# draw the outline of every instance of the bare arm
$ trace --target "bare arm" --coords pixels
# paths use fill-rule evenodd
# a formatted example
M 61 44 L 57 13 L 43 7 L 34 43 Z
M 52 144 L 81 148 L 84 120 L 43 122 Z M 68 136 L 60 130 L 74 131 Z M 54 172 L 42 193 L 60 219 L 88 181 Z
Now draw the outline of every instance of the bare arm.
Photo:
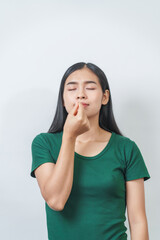
M 56 209 L 62 210 L 70 194 L 72 188 L 73 180 L 74 160 L 75 139 L 70 137 L 64 133 L 63 133 L 61 149 L 60 150 L 58 158 L 52 173 L 45 184 L 44 189 L 44 193 L 43 193 L 48 204 L 51 208 Z
M 89 121 L 85 113 L 81 104 L 76 104 L 73 108 L 68 115 L 63 129 L 62 142 L 61 147 L 56 164 L 49 162 L 41 165 L 35 170 L 35 174 L 39 184 L 41 191 L 43 197 L 49 206 L 53 209 L 57 211 L 61 211 L 66 203 L 70 194 L 72 188 L 73 182 L 74 160 L 74 153 L 76 137 L 81 134 L 89 130 L 90 126 Z
M 142 178 L 140 179 L 138 179 L 126 182 L 127 196 L 127 210 L 128 214 L 129 224 L 131 235 L 131 240 L 139 240 L 137 239 L 144 240 L 149 240 L 149 237 L 147 219 L 145 209 L 145 200 L 144 183 L 144 179 Z
M 149 240 L 148 228 L 147 223 L 147 219 L 145 218 L 140 221 L 140 222 L 136 224 L 132 224 L 131 227 L 131 240 L 139 240 L 137 239 L 144 240 Z

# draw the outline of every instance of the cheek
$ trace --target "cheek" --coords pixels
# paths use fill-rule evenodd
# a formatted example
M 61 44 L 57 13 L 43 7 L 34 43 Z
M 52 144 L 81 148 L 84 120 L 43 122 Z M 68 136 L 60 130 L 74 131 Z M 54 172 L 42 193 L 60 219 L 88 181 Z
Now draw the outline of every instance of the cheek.
M 73 100 L 73 96 L 67 92 L 64 92 L 63 98 L 65 102 L 66 105 L 69 105 Z
M 97 91 L 93 94 L 92 93 L 91 100 L 93 101 L 97 104 L 99 104 L 97 105 L 101 104 L 101 99 L 102 95 L 101 92 Z
M 70 94 L 64 93 L 63 98 L 63 99 L 65 106 L 64 106 L 67 112 L 69 113 L 72 108 L 73 108 L 74 104 L 74 99 Z

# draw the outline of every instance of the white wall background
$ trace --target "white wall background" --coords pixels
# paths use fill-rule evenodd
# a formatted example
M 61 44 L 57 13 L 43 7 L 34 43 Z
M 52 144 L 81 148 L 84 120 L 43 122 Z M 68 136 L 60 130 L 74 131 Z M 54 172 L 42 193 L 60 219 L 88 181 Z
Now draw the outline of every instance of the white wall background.
M 79 1 L 70 0 L 66 1 L 32 0 L 25 1 L 15 0 L 0 1 L 0 78 L 1 82 L 0 97 L 0 160 L 1 164 L 0 183 L 0 238 L 4 240 L 24 240 L 33 239 L 42 240 L 47 239 L 47 232 L 44 201 L 41 196 L 36 180 L 30 177 L 31 161 L 31 142 L 37 133 L 48 131 L 54 116 L 61 78 L 68 67 L 77 62 L 91 62 L 99 66 L 105 73 L 108 79 L 111 91 L 115 118 L 122 132 L 137 143 L 143 155 L 152 179 L 145 182 L 146 210 L 148 221 L 150 239 L 157 240 L 160 235 L 159 228 L 160 197 L 159 188 L 159 171 L 160 163 L 159 159 L 160 109 L 160 81 L 160 14 L 160 4 L 158 0 L 146 0 L 138 1 L 118 0 L 107 1 L 83 0 Z M 128 220 L 125 224 L 128 228 Z

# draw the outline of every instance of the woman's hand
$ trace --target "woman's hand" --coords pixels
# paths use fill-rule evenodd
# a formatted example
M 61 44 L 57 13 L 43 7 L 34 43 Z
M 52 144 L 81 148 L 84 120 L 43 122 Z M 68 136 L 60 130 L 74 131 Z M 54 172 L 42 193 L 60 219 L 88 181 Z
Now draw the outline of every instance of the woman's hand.
M 75 138 L 79 135 L 89 130 L 90 128 L 90 124 L 87 116 L 84 110 L 84 108 L 82 104 L 80 103 L 76 103 L 75 105 L 70 112 L 69 112 L 67 117 L 63 128 L 63 132 L 69 136 L 69 137 L 74 138 Z

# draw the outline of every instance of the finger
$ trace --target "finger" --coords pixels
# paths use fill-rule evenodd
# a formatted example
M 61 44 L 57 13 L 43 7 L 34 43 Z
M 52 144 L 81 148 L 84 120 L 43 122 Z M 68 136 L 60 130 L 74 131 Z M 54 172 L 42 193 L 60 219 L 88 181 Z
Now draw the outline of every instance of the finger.
M 72 109 L 71 112 L 73 115 L 76 115 L 79 107 L 79 104 L 77 102 Z
M 79 107 L 77 115 L 78 114 L 79 115 L 83 115 L 84 114 L 84 110 L 82 104 L 83 103 L 79 103 Z

